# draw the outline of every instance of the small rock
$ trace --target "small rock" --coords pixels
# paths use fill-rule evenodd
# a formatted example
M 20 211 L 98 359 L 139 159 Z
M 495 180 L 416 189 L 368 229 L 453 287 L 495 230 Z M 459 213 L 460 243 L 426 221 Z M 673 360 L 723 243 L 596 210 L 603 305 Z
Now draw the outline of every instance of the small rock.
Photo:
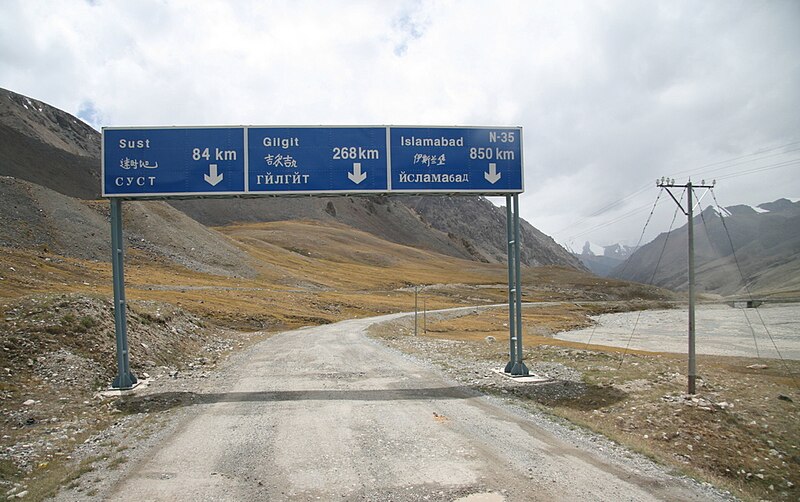
M 781 400 L 789 402 L 793 402 L 793 400 L 788 396 L 783 394 L 779 394 L 778 399 Z
M 21 492 L 19 492 L 14 496 L 20 499 L 24 498 L 28 493 L 28 491 L 26 490 Z
M 746 367 L 749 369 L 761 370 L 769 368 L 768 367 L 768 366 L 764 364 L 753 364 Z
M 31 406 L 37 403 L 36 402 L 36 401 L 32 399 L 29 399 L 22 403 L 25 406 Z

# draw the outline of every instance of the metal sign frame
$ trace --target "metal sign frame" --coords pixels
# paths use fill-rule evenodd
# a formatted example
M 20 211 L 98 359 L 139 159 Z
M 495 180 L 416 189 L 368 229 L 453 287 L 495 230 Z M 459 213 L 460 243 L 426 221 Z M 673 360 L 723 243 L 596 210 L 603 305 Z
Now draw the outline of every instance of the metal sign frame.
M 124 250 L 122 202 L 126 200 L 159 200 L 201 198 L 240 198 L 294 196 L 334 196 L 390 194 L 506 196 L 506 207 L 508 254 L 509 345 L 509 361 L 504 370 L 512 376 L 525 376 L 530 373 L 524 362 L 522 341 L 520 240 L 519 193 L 524 192 L 524 170 L 521 127 L 470 127 L 360 126 L 241 126 L 143 127 L 103 127 L 101 176 L 102 196 L 110 200 L 111 210 L 112 263 L 116 343 L 118 372 L 112 383 L 114 389 L 132 389 L 139 381 L 130 368 L 124 277 Z M 375 189 L 295 191 L 291 190 L 255 192 L 249 190 L 249 131 L 262 129 L 305 130 L 338 129 L 345 130 L 385 128 L 386 189 Z M 113 135 L 113 131 L 168 131 L 177 136 L 188 131 L 214 131 L 221 130 L 236 131 L 240 129 L 242 133 L 243 190 L 186 191 L 150 193 L 107 193 L 106 188 L 106 131 Z M 519 158 L 519 184 L 503 190 L 487 189 L 419 188 L 399 189 L 393 188 L 392 129 L 401 130 L 452 131 L 457 130 L 505 132 L 514 134 L 513 141 L 519 149 L 512 160 Z M 137 182 L 139 168 L 144 172 L 156 168 L 142 160 L 128 158 L 127 170 L 138 171 L 132 182 Z M 213 168 L 206 174 L 198 171 L 212 188 L 224 179 L 224 174 Z M 496 172 L 496 163 L 484 162 L 490 169 L 484 173 L 488 182 L 492 184 L 502 178 L 503 171 Z M 215 151 L 215 162 L 230 162 L 237 159 L 226 146 L 221 156 Z M 131 150 L 144 149 L 146 139 L 135 135 L 130 140 Z M 355 169 L 349 174 L 357 186 L 364 173 Z M 484 151 L 484 158 L 474 160 L 487 161 L 488 152 Z M 464 139 L 459 147 L 468 148 Z M 376 160 L 372 159 L 340 159 L 345 160 Z M 202 150 L 198 156 L 204 158 Z

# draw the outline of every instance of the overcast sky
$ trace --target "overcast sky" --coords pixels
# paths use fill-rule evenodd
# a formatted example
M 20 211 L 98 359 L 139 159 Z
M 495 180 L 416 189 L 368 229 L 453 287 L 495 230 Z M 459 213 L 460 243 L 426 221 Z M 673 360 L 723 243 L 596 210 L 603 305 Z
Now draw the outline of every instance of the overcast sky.
M 522 216 L 561 243 L 580 250 L 584 242 L 636 244 L 659 191 L 654 181 L 665 174 L 681 182 L 717 178 L 715 193 L 721 205 L 762 203 L 783 197 L 800 200 L 800 2 L 794 0 L 596 1 L 264 1 L 144 0 L 132 1 L 0 0 L 0 86 L 39 99 L 76 115 L 98 128 L 108 125 L 351 125 L 510 125 L 523 126 L 526 192 L 522 197 Z M 658 205 L 644 241 L 669 229 L 675 206 L 665 195 Z

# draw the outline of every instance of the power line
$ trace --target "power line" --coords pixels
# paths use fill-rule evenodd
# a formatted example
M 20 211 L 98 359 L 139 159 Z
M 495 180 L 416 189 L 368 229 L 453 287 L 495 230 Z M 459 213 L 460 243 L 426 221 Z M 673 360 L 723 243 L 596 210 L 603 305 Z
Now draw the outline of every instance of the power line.
M 800 145 L 800 141 L 793 142 L 752 153 L 724 160 L 710 163 L 674 173 L 676 176 L 693 173 L 700 169 L 732 163 L 733 164 L 709 171 L 707 172 L 713 172 L 735 166 L 746 162 L 735 162 L 750 157 L 763 157 L 749 161 L 748 162 L 760 160 L 796 151 L 800 151 L 800 146 L 792 149 L 766 155 L 764 154 L 787 148 L 791 146 Z
M 637 207 L 631 210 L 630 211 L 603 223 L 599 225 L 595 225 L 590 228 L 572 235 L 568 237 L 567 241 L 571 241 L 577 238 L 597 230 L 607 227 L 637 214 L 650 207 L 650 203 Z M 662 201 L 658 201 L 659 205 Z
M 649 183 L 644 185 L 632 193 L 622 198 L 612 202 L 594 211 L 583 218 L 564 227 L 557 231 L 556 233 L 560 233 L 566 230 L 580 225 L 586 221 L 596 216 L 598 216 L 611 209 L 612 209 L 627 200 L 638 195 L 651 188 L 651 184 Z
M 726 219 L 722 217 L 721 212 L 720 211 L 720 219 L 729 243 L 731 247 L 733 259 L 742 281 L 742 283 L 749 300 L 752 301 L 753 297 L 742 269 L 740 262 L 739 262 L 731 236 L 727 226 Z M 793 380 L 797 380 L 792 375 L 790 370 L 774 339 L 767 326 L 758 308 L 755 308 L 756 312 L 768 337 L 772 344 L 788 375 L 792 376 Z M 712 189 L 711 193 L 719 212 L 720 206 Z
M 695 168 L 676 172 L 675 176 L 691 173 L 695 173 L 699 170 L 711 167 L 716 168 L 700 172 L 700 177 L 712 178 L 714 173 L 727 170 L 736 167 L 795 152 L 800 150 L 800 141 L 792 142 L 736 157 L 699 166 Z M 625 196 L 607 204 L 578 220 L 563 227 L 554 233 L 558 234 L 573 228 L 580 227 L 585 223 L 617 207 L 626 201 L 637 196 L 650 188 L 652 184 L 648 183 Z M 717 180 L 729 179 L 775 169 L 800 165 L 800 157 L 780 162 L 729 173 L 723 173 L 716 176 Z M 645 210 L 650 205 L 645 205 L 636 208 L 611 220 L 574 234 L 566 239 L 569 241 L 610 225 Z
M 678 204 L 674 211 L 673 217 L 665 237 L 663 246 L 660 253 L 656 264 L 654 268 L 648 284 L 653 285 L 657 273 L 666 250 L 670 235 L 676 219 L 677 218 L 678 210 L 683 199 L 684 193 L 682 193 L 681 196 L 680 201 L 676 201 Z M 620 359 L 618 370 L 622 365 L 629 348 L 633 337 L 636 331 L 642 313 L 640 309 L 637 315 L 637 317 L 632 330 Z M 659 191 L 659 199 L 663 190 Z M 626 260 L 626 264 L 631 260 Z
M 733 178 L 765 171 L 775 169 L 786 167 L 791 167 L 796 165 L 800 165 L 800 158 L 792 160 L 760 167 L 738 172 L 725 175 L 719 176 L 715 179 L 720 180 L 729 179 Z
M 660 190 L 658 194 L 648 217 L 645 223 L 642 231 L 635 247 L 633 251 L 638 250 L 644 238 L 645 233 L 648 226 L 652 218 L 656 208 L 660 200 L 663 190 Z M 630 260 L 624 260 L 623 267 L 619 274 L 619 277 L 623 277 Z M 673 217 L 673 223 L 675 218 Z

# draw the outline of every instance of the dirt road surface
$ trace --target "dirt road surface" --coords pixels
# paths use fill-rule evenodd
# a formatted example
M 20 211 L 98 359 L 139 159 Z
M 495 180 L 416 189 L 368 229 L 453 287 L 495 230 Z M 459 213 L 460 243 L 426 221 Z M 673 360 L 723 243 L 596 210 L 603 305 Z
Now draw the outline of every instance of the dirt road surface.
M 142 446 L 118 474 L 118 481 L 94 496 L 107 500 L 158 501 L 335 500 L 407 501 L 426 500 L 508 501 L 643 500 L 723 500 L 721 496 L 707 485 L 666 473 L 664 469 L 605 440 L 557 424 L 459 386 L 429 366 L 366 337 L 363 330 L 372 323 L 397 316 L 349 321 L 279 334 L 238 355 L 209 382 L 206 389 L 190 403 L 171 409 L 175 422 L 169 432 Z M 76 495 L 62 492 L 62 501 Z

